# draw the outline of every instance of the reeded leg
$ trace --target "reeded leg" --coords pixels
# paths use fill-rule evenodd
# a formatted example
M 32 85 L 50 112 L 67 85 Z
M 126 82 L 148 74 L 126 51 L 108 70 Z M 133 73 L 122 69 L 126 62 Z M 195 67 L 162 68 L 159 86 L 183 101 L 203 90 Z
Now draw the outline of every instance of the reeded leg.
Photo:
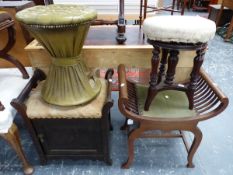
M 144 9 L 143 20 L 145 20 L 147 15 L 147 5 L 148 1 L 147 3 L 148 0 L 144 0 Z
M 194 63 L 193 68 L 191 74 L 190 85 L 189 83 L 188 89 L 186 93 L 189 101 L 189 109 L 193 109 L 194 105 L 193 107 L 193 101 L 194 93 L 196 89 L 199 78 L 200 66 L 201 68 L 204 58 L 205 50 L 207 46 L 208 45 L 204 45 L 204 47 L 196 52 L 197 54 L 195 58 L 194 59 Z
M 189 148 L 188 157 L 188 162 L 187 167 L 189 168 L 193 168 L 194 166 L 193 161 L 193 157 L 199 146 L 201 142 L 202 138 L 202 133 L 201 131 L 197 126 L 196 129 L 192 131 L 194 135 L 194 140 L 192 144 L 190 150 Z
M 119 44 L 123 44 L 126 40 L 125 33 L 126 28 L 124 13 L 124 0 L 119 0 L 119 15 L 117 27 L 118 27 L 117 31 L 118 33 L 116 37 L 116 39 Z
M 176 0 L 177 2 L 176 6 L 177 4 L 177 10 L 179 10 L 181 2 L 180 0 Z
M 185 0 L 179 3 L 181 3 L 181 15 L 184 15 L 184 11 L 186 7 L 187 1 L 188 0 Z
M 32 166 L 29 163 L 26 158 L 22 149 L 22 148 L 19 138 L 19 134 L 18 129 L 14 123 L 13 123 L 11 127 L 8 132 L 9 133 L 4 134 L 0 134 L 1 138 L 2 137 L 10 144 L 17 154 L 22 162 L 23 166 L 24 172 L 25 175 L 30 175 L 32 174 L 34 170 Z
M 159 84 L 161 82 L 162 78 L 165 74 L 165 68 L 167 63 L 168 51 L 167 49 L 162 49 L 162 57 L 160 63 L 159 71 L 158 75 L 158 79 L 157 84 Z
M 157 92 L 156 87 L 158 78 L 158 74 L 157 72 L 159 64 L 159 55 L 160 51 L 159 47 L 155 46 L 154 46 L 152 59 L 151 61 L 152 69 L 150 75 L 150 87 L 149 87 L 147 96 L 144 108 L 144 110 L 148 111 L 151 103 L 153 99 Z
M 140 137 L 140 134 L 144 131 L 142 130 L 139 128 L 140 129 L 135 129 L 132 131 L 130 133 L 128 137 L 128 158 L 126 162 L 122 164 L 122 168 L 124 169 L 128 169 L 132 163 L 134 158 L 134 143 L 135 139 Z
M 173 11 L 175 8 L 175 1 L 177 0 L 173 0 L 172 3 L 172 8 L 171 15 L 173 15 Z
M 172 85 L 173 83 L 175 72 L 177 64 L 179 59 L 178 57 L 179 51 L 175 50 L 171 50 L 170 53 L 170 55 L 168 59 L 168 68 L 166 76 L 165 83 L 168 85 Z
M 139 21 L 139 25 L 141 29 L 142 21 L 142 12 L 143 0 L 140 0 L 140 8 Z

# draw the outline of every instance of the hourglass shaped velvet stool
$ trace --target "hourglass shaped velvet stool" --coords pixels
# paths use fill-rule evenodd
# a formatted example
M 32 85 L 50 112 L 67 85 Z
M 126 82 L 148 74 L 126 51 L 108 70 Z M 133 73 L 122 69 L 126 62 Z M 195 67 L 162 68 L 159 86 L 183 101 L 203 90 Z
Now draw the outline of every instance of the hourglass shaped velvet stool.
M 95 11 L 85 6 L 75 5 L 49 5 L 47 6 L 37 6 L 23 10 L 17 13 L 16 17 L 25 27 L 44 47 L 50 54 L 53 60 L 45 83 L 42 89 L 41 94 L 44 100 L 48 103 L 63 106 L 67 106 L 85 104 L 91 101 L 99 94 L 101 87 L 101 82 L 91 74 L 83 62 L 80 54 L 87 34 L 92 21 L 96 19 L 97 15 Z
M 215 23 L 207 19 L 197 16 L 157 16 L 155 17 L 147 18 L 144 22 L 143 27 L 143 31 L 147 38 L 149 43 L 154 46 L 151 62 L 152 67 L 150 77 L 149 87 L 144 109 L 148 111 L 151 103 L 158 92 L 164 90 L 175 90 L 182 91 L 186 92 L 189 102 L 189 108 L 193 110 L 193 101 L 194 91 L 196 90 L 199 77 L 199 72 L 203 62 L 204 56 L 207 46 L 207 42 L 214 37 L 216 29 Z M 187 84 L 183 84 L 175 83 L 174 80 L 176 66 L 179 60 L 179 50 L 196 51 L 196 55 L 193 61 L 193 66 L 191 74 L 190 82 Z M 162 51 L 162 55 L 160 60 L 160 51 Z M 167 68 L 166 75 L 165 72 L 166 67 Z

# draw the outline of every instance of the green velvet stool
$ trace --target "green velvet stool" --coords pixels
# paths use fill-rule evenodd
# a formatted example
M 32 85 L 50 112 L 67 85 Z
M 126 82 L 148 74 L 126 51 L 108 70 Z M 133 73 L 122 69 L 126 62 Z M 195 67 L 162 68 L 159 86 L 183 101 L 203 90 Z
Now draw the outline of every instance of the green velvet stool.
M 50 5 L 46 6 L 37 6 L 23 10 L 17 13 L 16 17 L 25 27 L 44 47 L 50 54 L 53 60 L 45 83 L 41 92 L 43 98 L 47 103 L 63 106 L 67 106 L 84 104 L 89 102 L 95 98 L 99 94 L 101 87 L 100 81 L 93 76 L 87 68 L 82 59 L 80 54 L 87 34 L 92 21 L 96 19 L 97 15 L 95 11 L 85 6 L 75 5 Z

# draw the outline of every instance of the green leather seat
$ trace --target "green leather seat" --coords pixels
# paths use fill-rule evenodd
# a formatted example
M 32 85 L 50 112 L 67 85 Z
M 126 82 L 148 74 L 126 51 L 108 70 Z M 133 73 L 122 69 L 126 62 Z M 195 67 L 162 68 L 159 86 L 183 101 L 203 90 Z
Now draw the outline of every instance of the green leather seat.
M 169 119 L 189 117 L 193 117 L 197 114 L 195 110 L 189 110 L 189 103 L 186 95 L 184 92 L 173 90 L 168 90 L 159 92 L 152 102 L 151 106 L 149 111 L 144 111 L 144 106 L 147 95 L 148 89 L 148 87 L 146 86 L 141 85 L 137 84 L 136 87 L 137 99 L 139 111 L 140 115 L 155 118 L 167 118 Z
M 95 10 L 82 5 L 71 5 L 53 4 L 55 5 L 41 6 L 35 6 L 24 10 L 17 13 L 16 16 L 17 20 L 21 22 L 26 24 L 37 25 L 53 26 L 53 25 L 57 26 L 58 25 L 67 25 L 85 23 L 89 21 L 91 21 L 97 17 L 97 14 Z
M 21 11 L 16 14 L 16 17 L 43 46 L 50 54 L 53 60 L 45 83 L 42 89 L 41 94 L 45 101 L 51 104 L 63 106 L 81 105 L 87 103 L 96 98 L 100 91 L 101 87 L 101 82 L 92 75 L 84 63 L 80 54 L 87 34 L 92 21 L 96 19 L 97 15 L 96 11 L 86 6 L 76 5 L 52 4 L 54 5 L 42 6 L 35 6 Z

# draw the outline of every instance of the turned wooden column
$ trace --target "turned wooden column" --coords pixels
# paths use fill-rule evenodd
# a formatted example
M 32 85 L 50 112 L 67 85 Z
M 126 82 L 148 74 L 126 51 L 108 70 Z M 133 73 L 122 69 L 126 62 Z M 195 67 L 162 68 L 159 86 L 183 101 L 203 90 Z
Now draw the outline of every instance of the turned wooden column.
M 153 100 L 159 91 L 168 90 L 176 90 L 185 92 L 189 101 L 189 108 L 193 110 L 193 101 L 194 93 L 196 89 L 199 78 L 199 72 L 202 65 L 204 59 L 204 55 L 207 45 L 206 43 L 192 44 L 174 43 L 154 41 L 148 39 L 148 42 L 153 45 L 154 49 L 153 50 L 153 55 L 151 61 L 151 71 L 148 92 L 144 107 L 144 111 L 148 111 L 151 104 Z M 179 60 L 179 51 L 181 50 L 196 51 L 197 55 L 194 57 L 194 61 L 192 72 L 190 76 L 190 80 L 188 83 L 184 84 L 174 82 L 176 72 L 176 68 Z M 162 50 L 161 60 L 160 58 L 160 50 Z M 167 70 L 165 74 L 166 66 L 167 64 Z
M 189 104 L 189 108 L 192 109 L 193 109 L 194 105 L 193 107 L 193 99 L 194 93 L 196 89 L 200 75 L 199 76 L 200 69 L 204 60 L 204 56 L 207 45 L 204 45 L 203 47 L 196 51 L 197 54 L 193 61 L 194 65 L 191 73 L 191 77 L 190 82 L 188 86 L 187 95 L 190 103 Z
M 151 61 L 151 65 L 152 67 L 150 75 L 150 83 L 149 81 L 150 86 L 148 92 L 147 99 L 145 103 L 145 109 L 148 110 L 151 103 L 153 99 L 157 92 L 156 85 L 157 85 L 158 77 L 158 69 L 160 58 L 159 60 L 160 48 L 156 46 L 154 46 L 154 48 L 152 52 L 153 54 Z
M 170 55 L 168 59 L 168 68 L 165 81 L 165 84 L 170 85 L 174 84 L 173 83 L 174 78 L 175 74 L 176 67 L 178 62 L 178 57 L 179 51 L 177 50 L 171 50 L 170 53 Z
M 125 37 L 125 33 L 126 27 L 124 13 L 124 0 L 119 0 L 119 14 L 117 26 L 118 27 L 117 32 L 117 34 L 116 39 L 119 44 L 123 44 L 126 40 L 127 38 Z

